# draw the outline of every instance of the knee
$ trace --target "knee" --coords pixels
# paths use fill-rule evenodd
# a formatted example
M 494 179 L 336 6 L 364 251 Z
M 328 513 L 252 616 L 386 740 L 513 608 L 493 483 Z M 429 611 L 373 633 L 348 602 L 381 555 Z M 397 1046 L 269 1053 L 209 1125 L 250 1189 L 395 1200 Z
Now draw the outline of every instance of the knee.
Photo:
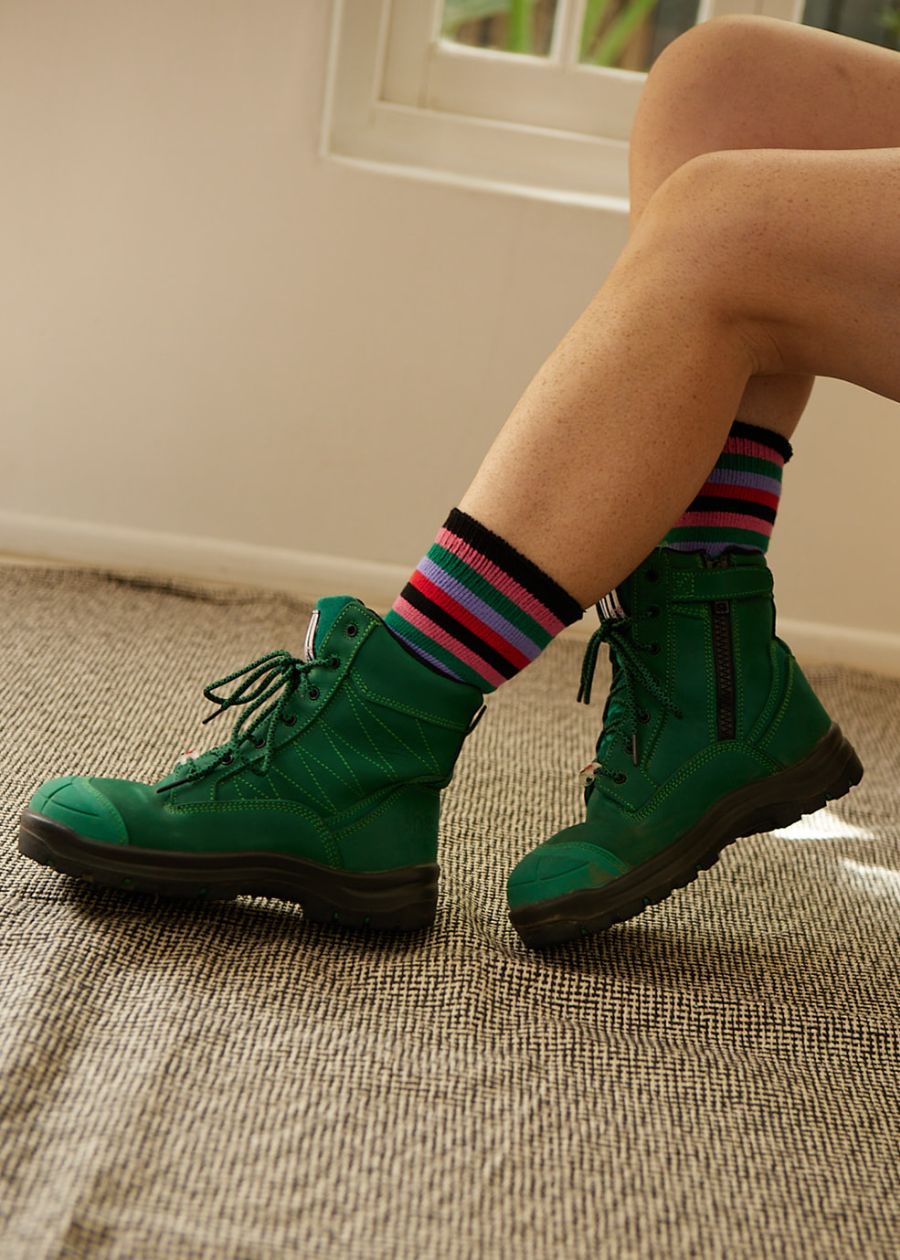
M 766 276 L 777 277 L 778 239 L 767 204 L 772 182 L 766 178 L 769 155 L 755 151 L 724 150 L 704 153 L 686 161 L 672 172 L 652 195 L 632 237 L 636 257 L 656 259 L 656 266 L 676 284 L 688 286 L 708 314 L 744 335 L 759 373 L 784 370 L 777 362 L 777 348 L 766 318 Z
M 690 28 L 667 46 L 656 60 L 648 74 L 646 90 L 658 94 L 680 94 L 687 85 L 707 97 L 721 101 L 719 90 L 726 85 L 731 93 L 765 77 L 765 63 L 790 37 L 795 24 L 767 17 L 746 14 L 715 17 Z
M 645 240 L 672 253 L 696 255 L 695 262 L 706 261 L 713 271 L 722 264 L 748 228 L 755 211 L 742 195 L 748 172 L 747 152 L 738 150 L 715 150 L 691 157 L 673 170 L 656 188 L 649 199 L 639 230 Z
M 748 128 L 757 127 L 768 113 L 773 65 L 790 57 L 797 24 L 751 15 L 731 15 L 715 18 L 695 26 L 668 45 L 649 72 L 631 138 L 633 152 L 639 161 L 671 166 L 698 152 L 746 145 Z

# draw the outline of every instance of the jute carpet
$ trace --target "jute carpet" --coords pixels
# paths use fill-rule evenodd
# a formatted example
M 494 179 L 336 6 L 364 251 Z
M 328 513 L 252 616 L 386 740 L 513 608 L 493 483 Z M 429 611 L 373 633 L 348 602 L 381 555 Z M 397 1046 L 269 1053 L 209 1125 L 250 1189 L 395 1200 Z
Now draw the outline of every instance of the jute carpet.
M 604 937 L 542 955 L 525 953 L 505 919 L 504 875 L 526 847 L 579 816 L 577 772 L 592 753 L 601 705 L 576 706 L 580 645 L 562 641 L 496 697 L 466 748 L 443 812 L 443 894 L 436 928 L 410 938 L 369 936 L 307 926 L 297 908 L 261 898 L 197 908 L 91 889 L 24 860 L 15 850 L 16 816 L 38 781 L 61 771 L 156 777 L 198 738 L 202 685 L 277 645 L 301 650 L 307 607 L 254 592 L 170 589 L 62 569 L 0 568 L 2 831 L 0 854 L 0 1255 L 5 1260 L 188 1260 L 564 1258 L 895 1258 L 900 1252 L 900 1035 L 900 683 L 840 668 L 811 669 L 814 685 L 861 753 L 867 776 L 850 797 L 788 832 L 744 840 L 688 889 Z

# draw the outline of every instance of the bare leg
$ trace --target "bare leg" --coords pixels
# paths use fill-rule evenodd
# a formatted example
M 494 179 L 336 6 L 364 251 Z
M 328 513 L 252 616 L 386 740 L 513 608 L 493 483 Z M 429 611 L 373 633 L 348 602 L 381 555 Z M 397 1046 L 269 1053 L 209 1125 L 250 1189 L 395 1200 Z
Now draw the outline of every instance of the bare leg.
M 670 45 L 651 69 L 630 140 L 631 225 L 636 227 L 653 192 L 684 162 L 706 152 L 746 148 L 846 149 L 900 146 L 900 56 L 862 42 L 793 23 L 759 17 L 722 17 L 695 27 Z M 809 375 L 752 376 L 737 409 L 741 418 L 790 436 L 799 421 L 814 381 Z
M 631 239 L 603 287 L 536 376 L 492 446 L 460 506 L 527 554 L 586 606 L 617 585 L 648 554 L 689 502 L 713 465 L 751 376 L 820 375 L 839 377 L 900 400 L 900 234 L 896 229 L 900 194 L 900 148 L 847 151 L 752 150 L 715 153 L 693 158 L 675 171 L 651 197 Z

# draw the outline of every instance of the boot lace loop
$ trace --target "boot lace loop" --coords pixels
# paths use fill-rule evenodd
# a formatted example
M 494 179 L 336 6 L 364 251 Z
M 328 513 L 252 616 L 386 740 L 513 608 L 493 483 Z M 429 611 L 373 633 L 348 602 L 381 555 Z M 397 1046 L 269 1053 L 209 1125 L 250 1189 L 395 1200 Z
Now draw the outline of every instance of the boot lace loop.
M 260 772 L 267 773 L 271 765 L 279 722 L 284 717 L 286 706 L 305 680 L 308 694 L 316 694 L 309 686 L 308 674 L 313 668 L 329 665 L 330 659 L 317 658 L 306 660 L 294 656 L 284 649 L 278 649 L 258 658 L 247 665 L 207 685 L 203 690 L 204 697 L 218 707 L 202 721 L 206 724 L 232 708 L 242 707 L 228 742 L 215 750 L 216 758 L 211 764 L 201 767 L 192 766 L 180 780 L 163 785 L 159 790 L 163 791 L 200 778 L 219 765 L 234 758 L 244 740 L 250 740 L 256 748 L 265 747 Z M 242 679 L 230 693 L 223 693 L 219 690 Z
M 617 690 L 625 712 L 618 714 L 604 727 L 598 745 L 608 736 L 620 731 L 624 735 L 635 765 L 639 763 L 637 744 L 638 715 L 641 711 L 637 697 L 638 683 L 653 696 L 663 708 L 681 718 L 681 710 L 664 687 L 653 674 L 641 658 L 641 646 L 635 643 L 632 631 L 639 618 L 629 615 L 605 618 L 598 603 L 597 608 L 601 623 L 588 642 L 583 660 L 577 702 L 590 703 L 592 687 L 600 646 L 604 642 L 608 643 L 614 676 L 610 696 Z M 596 761 L 591 767 L 609 777 L 616 777 Z

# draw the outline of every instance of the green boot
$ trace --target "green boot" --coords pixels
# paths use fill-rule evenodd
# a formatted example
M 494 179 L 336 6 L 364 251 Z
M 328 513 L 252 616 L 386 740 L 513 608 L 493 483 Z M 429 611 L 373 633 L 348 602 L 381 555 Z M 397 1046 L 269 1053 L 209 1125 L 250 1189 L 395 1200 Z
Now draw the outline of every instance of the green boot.
M 321 598 L 312 616 L 303 659 L 280 649 L 207 687 L 204 694 L 219 707 L 212 717 L 234 706 L 245 706 L 227 743 L 178 766 L 155 786 L 117 779 L 65 777 L 43 784 L 22 816 L 19 847 L 27 857 L 98 884 L 181 897 L 230 898 L 240 894 L 269 895 L 300 902 L 308 919 L 407 930 L 430 924 L 435 913 L 438 869 L 436 862 L 440 790 L 449 783 L 464 739 L 481 715 L 482 693 L 429 668 L 403 648 L 376 614 L 351 596 Z M 230 682 L 237 685 L 226 695 L 217 690 Z
M 657 548 L 623 584 L 597 605 L 601 624 L 587 645 L 578 700 L 588 701 L 599 644 L 608 641 L 612 665 L 612 681 L 594 761 L 584 770 L 586 820 L 560 832 L 527 855 L 512 872 L 508 885 L 511 920 L 526 944 L 540 946 L 599 931 L 659 901 L 713 863 L 724 846 L 739 837 L 782 827 L 842 796 L 862 778 L 862 767 L 853 749 L 820 704 L 787 645 L 776 636 L 771 574 L 764 555 L 732 552 L 718 558 Z

